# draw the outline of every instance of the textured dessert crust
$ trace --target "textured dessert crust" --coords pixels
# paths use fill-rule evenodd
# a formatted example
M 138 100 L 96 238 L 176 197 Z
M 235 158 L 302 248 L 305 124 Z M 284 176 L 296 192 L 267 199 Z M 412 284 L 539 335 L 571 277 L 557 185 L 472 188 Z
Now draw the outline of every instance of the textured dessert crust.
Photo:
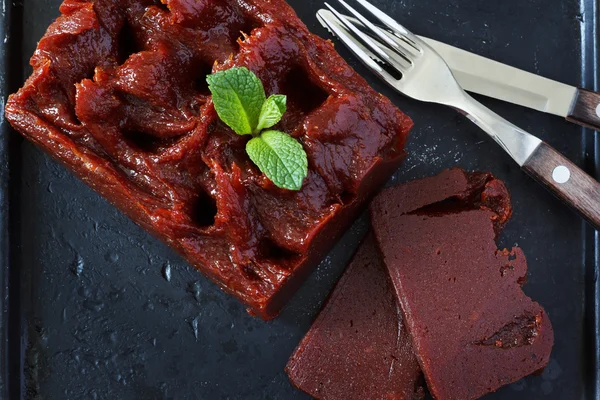
M 554 338 L 551 323 L 543 308 L 524 294 L 521 287 L 526 281 L 527 265 L 522 249 L 498 250 L 495 241 L 496 235 L 511 214 L 509 195 L 504 184 L 488 174 L 471 175 L 455 169 L 433 177 L 384 190 L 371 204 L 372 225 L 398 298 L 415 351 L 430 391 L 436 399 L 475 399 L 544 368 L 549 360 Z
M 389 276 L 380 256 L 374 237 L 371 233 L 361 245 L 309 331 L 298 346 L 288 362 L 286 370 L 293 384 L 317 400 L 351 400 L 382 399 L 413 400 L 423 398 L 422 375 L 412 348 L 412 344 L 405 327 Z
M 148 231 L 168 243 L 198 269 L 263 318 L 273 318 L 377 188 L 393 173 L 404 156 L 403 148 L 412 122 L 386 99 L 371 89 L 336 53 L 332 44 L 311 34 L 289 6 L 280 0 L 100 0 L 65 0 L 60 9 L 62 14 L 48 29 L 31 60 L 33 72 L 21 90 L 9 98 L 5 115 L 15 129 L 44 149 Z M 300 192 L 287 192 L 274 187 L 249 160 L 244 150 L 247 137 L 237 136 L 217 119 L 205 82 L 207 73 L 235 66 L 247 66 L 263 80 L 267 94 L 278 93 L 288 95 L 289 110 L 277 128 L 294 135 L 303 145 L 309 156 L 309 174 Z

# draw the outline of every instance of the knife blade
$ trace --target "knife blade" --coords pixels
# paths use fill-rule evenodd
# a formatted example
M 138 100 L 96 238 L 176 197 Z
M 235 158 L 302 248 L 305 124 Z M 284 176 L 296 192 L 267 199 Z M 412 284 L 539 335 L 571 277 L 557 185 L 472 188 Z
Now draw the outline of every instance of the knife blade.
M 418 36 L 441 55 L 451 69 L 456 79 L 465 90 L 540 111 L 564 117 L 569 121 L 596 130 L 600 130 L 600 93 L 587 90 L 551 80 L 519 69 L 426 37 Z M 322 9 L 317 12 L 317 18 L 324 27 L 329 30 L 323 19 L 333 20 L 333 14 L 328 10 Z M 365 30 L 384 52 L 388 53 L 392 51 L 367 30 Z M 359 44 L 362 50 L 366 52 L 371 58 L 380 63 L 385 64 L 379 57 L 364 46 Z M 394 34 L 383 28 L 382 29 L 392 40 L 399 40 Z M 364 27 L 356 18 L 346 16 L 354 23 L 360 27 Z M 347 29 L 340 24 L 340 29 Z

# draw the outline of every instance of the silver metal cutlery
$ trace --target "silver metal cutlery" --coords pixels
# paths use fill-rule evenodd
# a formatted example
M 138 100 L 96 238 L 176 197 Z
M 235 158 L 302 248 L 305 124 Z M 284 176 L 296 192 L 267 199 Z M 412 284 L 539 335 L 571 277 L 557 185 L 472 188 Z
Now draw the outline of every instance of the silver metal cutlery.
M 433 39 L 416 35 L 435 50 L 449 66 L 455 78 L 464 90 L 563 117 L 568 121 L 600 131 L 600 93 L 576 87 L 552 80 L 475 54 Z M 387 53 L 391 50 L 365 27 L 358 19 L 344 15 L 348 19 L 373 39 L 374 43 L 383 51 Z M 333 20 L 333 13 L 328 10 L 322 9 L 317 12 L 317 17 L 326 28 L 325 19 Z M 376 61 L 383 63 L 382 59 L 362 44 L 358 43 L 362 50 Z M 382 31 L 393 40 L 395 37 L 393 33 L 383 27 Z
M 376 18 L 386 29 L 379 28 L 343 0 L 337 1 L 358 21 L 360 25 L 340 13 L 325 2 L 332 14 L 319 13 L 319 17 L 326 27 L 346 45 L 367 67 L 398 92 L 417 100 L 445 105 L 455 108 L 476 124 L 501 146 L 517 163 L 525 171 L 548 188 L 593 224 L 596 228 L 600 228 L 600 184 L 572 162 L 543 141 L 504 119 L 468 95 L 459 84 L 443 58 L 426 42 L 406 29 L 383 12 L 365 0 L 356 0 Z

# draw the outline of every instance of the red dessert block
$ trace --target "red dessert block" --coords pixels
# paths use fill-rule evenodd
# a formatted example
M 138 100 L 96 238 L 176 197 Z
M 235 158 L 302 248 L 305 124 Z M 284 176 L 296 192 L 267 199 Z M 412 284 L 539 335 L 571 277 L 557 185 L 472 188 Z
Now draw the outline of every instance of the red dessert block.
M 526 279 L 527 266 L 522 249 L 498 250 L 495 242 L 496 232 L 509 217 L 511 210 L 508 192 L 502 183 L 488 174 L 466 174 L 460 170 L 449 170 L 436 177 L 413 182 L 385 190 L 374 201 L 371 207 L 373 228 L 400 303 L 419 363 L 423 371 L 430 391 L 436 399 L 475 399 L 543 368 L 548 363 L 553 343 L 553 332 L 549 318 L 542 307 L 524 294 L 521 287 Z
M 382 399 L 410 400 L 422 398 L 421 373 L 395 297 L 394 290 L 378 250 L 372 233 L 365 240 L 358 250 L 344 275 L 340 280 L 312 326 L 289 360 L 286 370 L 294 385 L 319 400 L 349 400 Z
M 148 231 L 168 243 L 197 268 L 263 318 L 273 318 L 377 188 L 388 179 L 404 157 L 403 149 L 412 121 L 374 90 L 337 55 L 332 44 L 311 34 L 291 9 L 283 0 L 65 0 L 60 9 L 62 14 L 48 29 L 31 60 L 33 72 L 21 90 L 9 98 L 5 115 L 15 129 L 44 149 Z M 217 119 L 205 79 L 211 71 L 245 65 L 260 77 L 268 95 L 275 93 L 288 95 L 288 111 L 276 128 L 295 136 L 303 145 L 309 158 L 309 173 L 301 191 L 294 192 L 278 189 L 254 166 L 244 150 L 249 137 L 237 135 Z

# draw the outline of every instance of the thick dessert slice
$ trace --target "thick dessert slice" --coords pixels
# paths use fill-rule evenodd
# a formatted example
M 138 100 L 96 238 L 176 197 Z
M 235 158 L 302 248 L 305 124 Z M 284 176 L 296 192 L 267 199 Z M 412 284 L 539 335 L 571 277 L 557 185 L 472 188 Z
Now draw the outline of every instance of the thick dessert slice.
M 376 92 L 337 55 L 332 44 L 311 34 L 284 0 L 65 0 L 60 9 L 62 14 L 48 29 L 31 60 L 34 71 L 21 90 L 10 97 L 6 107 L 6 117 L 16 129 L 74 171 L 81 178 L 142 226 L 185 256 L 187 260 L 263 318 L 274 317 L 286 301 L 378 187 L 391 175 L 403 158 L 405 141 L 412 121 Z M 237 135 L 217 119 L 206 82 L 207 73 L 235 66 L 248 66 L 262 81 L 268 94 L 287 94 L 288 110 L 276 128 L 297 137 L 308 154 L 309 171 L 302 190 L 295 192 L 278 189 L 250 161 L 244 148 L 250 137 Z
M 290 358 L 286 370 L 293 384 L 317 399 L 330 400 L 405 399 L 410 400 L 423 398 L 423 389 L 420 385 L 421 372 L 413 352 L 411 341 L 404 326 L 399 308 L 395 299 L 394 290 L 376 245 L 374 238 L 371 233 L 359 248 L 347 270 L 333 291 L 311 328 Z
M 498 250 L 495 242 L 496 232 L 509 217 L 511 212 L 509 196 L 503 183 L 486 174 L 468 175 L 460 170 L 450 170 L 436 177 L 413 182 L 385 190 L 374 200 L 371 209 L 373 227 L 402 309 L 415 351 L 431 392 L 436 399 L 474 399 L 541 369 L 548 363 L 553 341 L 553 331 L 549 319 L 542 307 L 524 294 L 521 287 L 526 278 L 527 265 L 522 250 Z

